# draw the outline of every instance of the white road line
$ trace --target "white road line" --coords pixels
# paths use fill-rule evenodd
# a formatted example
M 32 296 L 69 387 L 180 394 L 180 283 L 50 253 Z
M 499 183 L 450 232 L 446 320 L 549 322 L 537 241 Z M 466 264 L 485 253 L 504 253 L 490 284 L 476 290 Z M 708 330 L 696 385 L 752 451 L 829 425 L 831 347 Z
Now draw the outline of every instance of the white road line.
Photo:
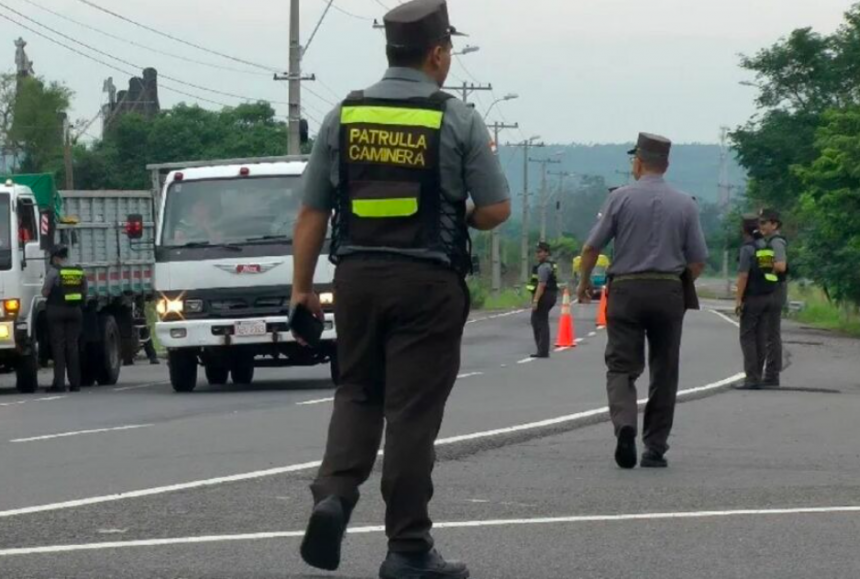
M 170 382 L 162 381 L 163 382 L 158 382 L 139 385 L 114 388 L 113 391 L 118 392 L 134 390 L 154 387 L 159 386 L 168 385 Z
M 526 358 L 521 360 L 516 363 L 518 364 L 525 364 L 530 363 L 536 360 L 536 358 L 533 358 L 529 357 L 531 358 Z
M 597 332 L 595 331 L 588 333 L 588 337 L 595 337 L 597 334 Z
M 326 403 L 335 401 L 335 397 L 329 397 L 327 398 L 319 399 L 306 401 L 297 403 L 296 405 L 314 405 Z
M 11 443 L 16 443 L 48 440 L 62 438 L 72 437 L 82 435 L 131 430 L 140 429 L 153 426 L 152 424 L 142 424 L 138 425 L 131 425 L 109 428 L 85 430 L 47 435 L 27 438 L 23 438 L 10 440 Z
M 568 346 L 563 346 L 565 347 L 556 347 L 554 350 L 554 352 L 558 353 L 566 351 L 572 349 L 572 348 Z
M 578 344 L 581 343 L 584 341 L 584 338 L 577 338 L 574 342 Z
M 739 322 L 720 312 L 712 309 L 710 312 L 716 315 L 734 326 L 739 328 L 740 326 Z
M 695 519 L 710 519 L 750 517 L 772 517 L 798 515 L 840 515 L 860 513 L 860 506 L 837 506 L 833 507 L 820 507 L 773 509 L 750 509 L 680 512 L 666 512 L 556 517 L 449 522 L 434 523 L 434 529 L 465 529 L 543 525 L 653 521 L 675 521 Z M 0 557 L 52 554 L 113 549 L 169 546 L 229 542 L 300 538 L 304 536 L 304 531 L 288 531 L 225 535 L 217 535 L 79 544 L 4 549 L 0 550 Z M 377 534 L 385 531 L 383 526 L 352 527 L 348 531 L 349 535 Z
M 6 403 L 0 403 L 0 407 L 5 407 L 10 406 L 21 405 L 26 404 L 30 402 L 38 402 L 51 401 L 63 399 L 68 396 L 52 396 L 50 397 L 36 398 Z
M 317 469 L 321 464 L 320 460 L 305 463 L 220 477 L 120 493 L 0 511 L 0 519 L 23 515 L 76 508 L 98 504 L 188 490 L 211 487 L 216 485 L 253 480 L 280 475 Z M 439 447 L 465 441 L 487 438 L 518 432 L 532 430 L 585 419 L 602 414 L 608 414 L 608 407 L 596 409 L 551 419 L 521 425 L 436 440 Z M 723 380 L 697 388 L 680 391 L 678 395 L 679 399 L 695 394 L 724 387 L 742 378 L 744 374 L 740 373 Z M 644 400 L 639 403 L 644 404 Z
M 524 309 L 519 309 L 511 311 L 479 318 L 472 319 L 467 321 L 466 324 L 470 324 L 496 319 L 507 317 L 519 314 L 528 310 Z
M 458 379 L 463 379 L 478 376 L 480 376 L 484 374 L 483 372 L 472 372 L 470 373 L 464 373 L 457 376 Z

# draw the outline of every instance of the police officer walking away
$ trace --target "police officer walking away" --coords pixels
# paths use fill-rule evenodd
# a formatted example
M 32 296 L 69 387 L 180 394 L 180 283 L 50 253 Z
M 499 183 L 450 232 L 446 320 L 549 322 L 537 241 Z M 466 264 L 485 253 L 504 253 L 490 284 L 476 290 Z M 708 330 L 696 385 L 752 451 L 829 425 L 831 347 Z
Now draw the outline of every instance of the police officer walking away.
M 762 388 L 763 370 L 765 366 L 766 346 L 774 310 L 780 313 L 781 307 L 777 302 L 778 278 L 774 271 L 774 252 L 767 244 L 758 228 L 758 219 L 753 216 L 744 218 L 743 227 L 744 243 L 740 249 L 739 258 L 737 286 L 736 311 L 740 319 L 740 341 L 744 360 L 745 380 L 735 388 L 753 390 Z
M 778 388 L 780 384 L 780 374 L 783 368 L 783 351 L 781 331 L 782 314 L 788 298 L 787 285 L 788 264 L 787 257 L 787 239 L 779 233 L 782 226 L 781 217 L 778 211 L 771 209 L 765 209 L 760 213 L 759 222 L 759 229 L 764 236 L 769 249 L 773 251 L 774 265 L 774 272 L 778 278 L 778 282 L 775 298 L 777 307 L 771 310 L 769 317 L 765 369 L 765 373 L 762 386 L 770 388 Z
M 67 265 L 69 251 L 67 247 L 58 244 L 51 252 L 51 265 L 46 275 L 42 290 L 43 297 L 47 298 L 47 316 L 54 366 L 54 379 L 50 392 L 64 392 L 67 368 L 70 391 L 75 392 L 80 390 L 79 338 L 81 333 L 83 316 L 82 310 L 87 292 L 87 280 L 81 267 Z
M 685 309 L 698 307 L 693 282 L 703 271 L 708 255 L 695 200 L 669 186 L 663 177 L 669 166 L 671 142 L 663 137 L 644 133 L 639 136 L 637 147 L 631 151 L 635 184 L 618 189 L 608 199 L 601 218 L 591 233 L 582 253 L 582 278 L 577 292 L 580 302 L 590 302 L 590 278 L 601 249 L 615 239 L 614 259 L 609 269 L 610 281 L 608 304 L 607 386 L 611 417 L 617 438 L 615 460 L 621 468 L 634 468 L 637 462 L 636 439 L 638 428 L 636 381 L 645 369 L 645 344 L 647 338 L 650 375 L 649 398 L 644 417 L 643 441 L 646 448 L 640 465 L 644 467 L 666 467 L 665 455 L 673 422 L 679 376 L 679 357 Z
M 536 255 L 538 263 L 533 269 L 531 278 L 527 289 L 533 295 L 531 322 L 533 329 L 537 350 L 536 354 L 531 355 L 532 358 L 550 358 L 550 328 L 549 317 L 550 311 L 557 305 L 558 290 L 557 267 L 555 263 L 550 260 L 551 248 L 547 242 L 539 242 Z
M 311 488 L 315 503 L 301 548 L 303 560 L 315 567 L 333 571 L 339 566 L 341 541 L 359 495 L 359 487 L 370 475 L 385 430 L 382 488 L 389 553 L 380 570 L 381 579 L 416 578 L 462 579 L 470 576 L 465 564 L 447 562 L 434 550 L 428 506 L 433 494 L 434 443 L 442 422 L 444 409 L 460 368 L 461 340 L 470 302 L 464 279 L 470 267 L 468 227 L 490 231 L 510 216 L 509 190 L 501 168 L 491 149 L 489 133 L 479 113 L 440 91 L 450 69 L 455 30 L 449 23 L 445 0 L 416 0 L 399 5 L 384 17 L 389 67 L 380 83 L 350 95 L 323 122 L 304 179 L 305 194 L 294 234 L 295 260 L 292 302 L 322 316 L 318 297 L 313 293 L 313 272 L 334 211 L 331 256 L 336 265 L 335 300 L 340 375 L 323 463 Z

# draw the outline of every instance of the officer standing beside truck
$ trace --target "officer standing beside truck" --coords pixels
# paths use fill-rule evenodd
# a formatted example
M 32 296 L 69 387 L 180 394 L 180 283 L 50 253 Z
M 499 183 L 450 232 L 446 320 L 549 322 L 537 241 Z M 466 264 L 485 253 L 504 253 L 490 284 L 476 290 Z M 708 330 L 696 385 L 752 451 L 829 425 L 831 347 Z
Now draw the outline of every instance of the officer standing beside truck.
M 46 275 L 41 294 L 47 299 L 47 316 L 54 366 L 54 379 L 49 392 L 64 392 L 67 369 L 70 391 L 75 392 L 80 390 L 81 379 L 79 347 L 79 338 L 82 330 L 83 314 L 82 309 L 88 289 L 84 271 L 80 267 L 68 265 L 69 250 L 66 246 L 58 245 L 51 250 L 51 264 Z
M 509 189 L 480 113 L 440 91 L 451 68 L 454 30 L 450 25 L 445 0 L 412 0 L 395 8 L 384 17 L 389 67 L 382 81 L 366 90 L 351 94 L 323 123 L 304 177 L 305 193 L 294 236 L 293 307 L 302 306 L 321 316 L 320 299 L 313 293 L 313 272 L 334 210 L 331 256 L 336 263 L 335 296 L 340 374 L 324 459 L 312 489 L 315 504 L 301 549 L 303 560 L 315 567 L 334 571 L 340 564 L 341 543 L 361 486 L 371 473 L 385 432 L 382 484 L 389 552 L 380 570 L 381 579 L 466 579 L 470 573 L 464 564 L 446 561 L 434 550 L 428 506 L 433 494 L 434 445 L 460 365 L 461 343 L 470 301 L 464 278 L 471 266 L 468 227 L 490 231 L 510 217 Z

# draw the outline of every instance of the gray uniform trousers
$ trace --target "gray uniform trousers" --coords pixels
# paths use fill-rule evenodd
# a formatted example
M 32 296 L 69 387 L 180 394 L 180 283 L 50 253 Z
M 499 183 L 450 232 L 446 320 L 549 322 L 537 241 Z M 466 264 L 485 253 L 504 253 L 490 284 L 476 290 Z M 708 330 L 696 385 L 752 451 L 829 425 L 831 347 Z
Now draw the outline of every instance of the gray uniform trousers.
M 740 342 L 744 360 L 745 384 L 761 384 L 766 361 L 768 338 L 769 340 L 774 309 L 781 316 L 781 309 L 776 303 L 777 296 L 773 294 L 757 296 L 746 296 L 743 301 L 743 308 L 740 318 Z
M 781 325 L 783 310 L 787 302 L 787 282 L 780 282 L 776 291 L 772 294 L 774 306 L 768 313 L 768 324 L 764 379 L 768 382 L 777 382 L 783 367 L 783 351 L 781 331 Z
M 680 280 L 626 280 L 612 283 L 609 294 L 607 316 L 608 343 L 606 351 L 607 385 L 611 418 L 617 435 L 621 428 L 629 425 L 638 431 L 638 416 L 636 381 L 645 370 L 645 346 L 647 338 L 649 358 L 648 362 L 650 373 L 649 399 L 645 410 L 643 440 L 646 447 L 660 454 L 665 453 L 669 447 L 667 443 L 673 424 L 679 377 L 680 348 L 685 308 L 683 289 Z

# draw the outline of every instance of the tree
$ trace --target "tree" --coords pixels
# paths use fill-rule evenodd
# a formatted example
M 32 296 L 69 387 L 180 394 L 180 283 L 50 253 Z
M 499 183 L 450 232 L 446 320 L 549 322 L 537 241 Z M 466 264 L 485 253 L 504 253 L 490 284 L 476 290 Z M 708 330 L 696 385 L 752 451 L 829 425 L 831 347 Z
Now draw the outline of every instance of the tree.
M 832 110 L 823 115 L 823 125 L 818 132 L 815 146 L 818 156 L 810 165 L 795 168 L 795 172 L 805 188 L 800 201 L 800 215 L 804 224 L 804 241 L 800 255 L 801 263 L 810 277 L 828 290 L 828 294 L 838 301 L 860 304 L 860 105 L 840 110 Z
M 70 90 L 61 84 L 55 82 L 47 83 L 40 78 L 26 77 L 17 79 L 17 87 L 11 128 L 8 135 L 11 147 L 20 155 L 21 168 L 22 172 L 54 172 L 62 166 L 63 146 L 63 123 L 68 110 L 72 94 Z
M 10 134 L 12 125 L 15 102 L 15 98 L 17 82 L 16 75 L 9 73 L 0 74 L 0 165 L 5 161 L 5 156 L 14 154 L 14 149 L 10 140 Z

